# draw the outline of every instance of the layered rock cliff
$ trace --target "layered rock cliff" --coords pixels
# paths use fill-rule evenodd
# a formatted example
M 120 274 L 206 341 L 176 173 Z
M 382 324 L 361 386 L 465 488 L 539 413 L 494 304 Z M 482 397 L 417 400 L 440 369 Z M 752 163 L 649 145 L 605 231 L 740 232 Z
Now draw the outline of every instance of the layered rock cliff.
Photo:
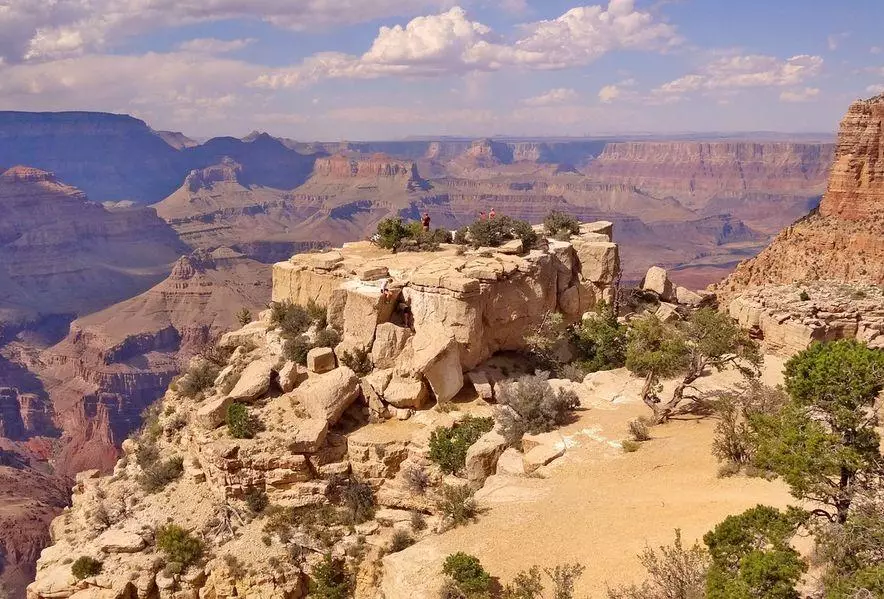
M 742 263 L 730 277 L 719 286 L 719 293 L 730 298 L 747 288 L 805 280 L 829 280 L 884 283 L 884 94 L 874 98 L 854 103 L 841 123 L 836 154 L 827 190 L 818 211 L 788 227 L 755 259 Z
M 28 167 L 13 167 L 0 175 L 0 296 L 0 322 L 27 323 L 50 314 L 81 314 L 96 310 L 140 293 L 163 278 L 169 266 L 185 247 L 171 228 L 147 208 L 125 208 L 109 210 L 88 200 L 82 192 L 61 182 L 50 172 Z

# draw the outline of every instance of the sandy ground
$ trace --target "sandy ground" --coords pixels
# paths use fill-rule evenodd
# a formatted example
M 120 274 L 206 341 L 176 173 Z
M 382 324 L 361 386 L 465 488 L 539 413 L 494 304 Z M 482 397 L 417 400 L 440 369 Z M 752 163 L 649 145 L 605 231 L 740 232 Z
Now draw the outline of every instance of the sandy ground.
M 606 586 L 641 580 L 645 574 L 636 556 L 646 547 L 672 543 L 675 528 L 681 528 L 686 543 L 692 543 L 724 518 L 760 503 L 783 507 L 790 503 L 790 495 L 781 483 L 743 477 L 717 478 L 718 464 L 710 452 L 715 420 L 689 418 L 652 429 L 653 438 L 637 452 L 625 455 L 617 441 L 628 437 L 626 427 L 630 418 L 649 413 L 638 397 L 641 383 L 618 373 L 598 375 L 586 395 L 578 421 L 562 430 L 562 441 L 568 448 L 565 456 L 539 471 L 542 478 L 493 476 L 477 496 L 485 510 L 478 522 L 429 539 L 405 551 L 388 557 L 385 588 L 409 586 L 409 597 L 433 597 L 426 581 L 438 578 L 439 565 L 447 554 L 461 550 L 478 556 L 488 570 L 505 584 L 518 572 L 535 564 L 546 567 L 577 560 L 587 568 L 578 585 L 576 597 L 604 598 Z M 766 362 L 765 381 L 773 385 L 781 380 L 782 362 L 773 357 Z M 711 388 L 733 384 L 739 378 L 730 373 L 706 376 L 701 384 Z

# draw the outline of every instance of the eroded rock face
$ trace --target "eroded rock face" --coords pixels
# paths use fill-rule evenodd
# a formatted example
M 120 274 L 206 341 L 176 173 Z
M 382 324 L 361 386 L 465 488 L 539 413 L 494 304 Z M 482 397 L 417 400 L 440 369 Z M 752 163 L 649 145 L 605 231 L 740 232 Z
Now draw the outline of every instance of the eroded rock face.
M 716 288 L 719 295 L 731 299 L 750 287 L 785 284 L 803 280 L 829 280 L 884 283 L 884 94 L 874 98 L 853 104 L 842 121 L 835 160 L 828 187 L 817 214 L 813 214 L 785 229 L 757 258 L 741 263 L 733 274 Z

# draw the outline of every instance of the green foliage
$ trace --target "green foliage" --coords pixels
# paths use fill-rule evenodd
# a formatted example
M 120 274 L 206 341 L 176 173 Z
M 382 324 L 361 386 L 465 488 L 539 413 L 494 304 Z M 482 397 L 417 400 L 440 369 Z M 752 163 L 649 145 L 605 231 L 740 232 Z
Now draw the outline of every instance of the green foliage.
M 374 368 L 371 358 L 371 355 L 367 348 L 356 347 L 352 351 L 348 350 L 343 352 L 340 359 L 342 364 L 353 370 L 360 378 L 366 376 L 372 372 Z
M 401 245 L 403 240 L 409 238 L 410 232 L 407 226 L 402 219 L 397 217 L 381 220 L 377 227 L 378 245 L 385 249 L 398 249 Z
M 228 406 L 226 416 L 226 421 L 229 433 L 232 438 L 241 439 L 252 439 L 257 431 L 257 427 L 246 406 L 239 403 L 234 403 Z
M 308 353 L 313 347 L 313 343 L 304 335 L 286 340 L 283 347 L 283 354 L 287 359 L 306 367 Z
M 639 561 L 648 573 L 649 578 L 640 585 L 633 585 L 608 590 L 608 599 L 704 599 L 709 559 L 707 551 L 696 542 L 691 548 L 684 548 L 680 530 L 676 530 L 674 545 L 662 546 L 655 550 L 647 546 L 639 557 Z
M 578 563 L 571 563 L 573 564 L 558 565 L 554 568 L 546 568 L 545 572 L 551 580 L 553 584 L 553 599 L 573 599 L 575 584 L 585 570 L 585 566 Z
M 464 468 L 467 451 L 482 435 L 493 428 L 494 422 L 492 418 L 479 418 L 467 415 L 463 420 L 451 427 L 438 427 L 431 434 L 429 445 L 430 452 L 429 456 L 432 461 L 438 464 L 443 471 L 448 474 L 453 474 Z
M 777 473 L 790 486 L 792 494 L 799 499 L 810 499 L 828 507 L 820 512 L 843 523 L 847 520 L 853 497 L 863 489 L 865 481 L 881 471 L 880 438 L 876 430 L 875 400 L 884 385 L 884 352 L 870 349 L 854 341 L 838 341 L 833 343 L 815 345 L 792 358 L 786 365 L 786 389 L 792 399 L 779 414 L 756 418 L 754 423 L 758 431 L 758 465 Z
M 453 240 L 456 244 L 461 245 L 465 245 L 468 243 L 468 239 L 469 227 L 461 227 L 455 232 Z
M 395 553 L 403 550 L 409 547 L 415 543 L 415 540 L 409 532 L 402 530 L 397 530 L 391 539 L 388 549 L 388 553 Z
M 505 383 L 499 386 L 498 403 L 510 409 L 498 409 L 495 414 L 501 425 L 502 434 L 512 446 L 518 444 L 525 434 L 537 434 L 551 431 L 567 423 L 572 413 L 579 405 L 579 399 L 574 392 L 561 389 L 554 391 L 548 380 L 548 373 L 540 373 L 536 375 L 526 375 L 513 382 Z
M 91 557 L 87 556 L 82 556 L 72 563 L 71 572 L 74 577 L 80 580 L 99 575 L 102 569 L 102 562 Z
M 373 489 L 368 483 L 351 478 L 339 478 L 331 482 L 331 493 L 334 499 L 343 505 L 346 515 L 346 524 L 360 524 L 369 520 L 374 516 L 376 503 Z
M 335 348 L 341 341 L 341 335 L 334 328 L 327 327 L 317 332 L 313 345 L 315 347 L 320 347 Z
M 170 562 L 178 563 L 185 567 L 194 563 L 202 556 L 203 550 L 202 542 L 197 538 L 191 535 L 186 529 L 174 524 L 168 524 L 157 529 L 155 537 L 157 548 L 162 551 Z
M 312 324 L 316 326 L 317 330 L 321 330 L 327 328 L 327 308 L 319 304 L 312 300 L 309 300 L 305 308 L 307 314 L 310 319 Z
M 846 523 L 828 523 L 817 532 L 817 552 L 826 565 L 824 580 L 827 599 L 852 599 L 861 588 L 868 592 L 868 596 L 884 596 L 884 496 L 861 497 L 853 507 Z
M 670 378 L 684 371 L 690 363 L 690 352 L 685 338 L 675 326 L 665 323 L 653 316 L 635 319 L 628 334 L 628 341 L 625 364 L 626 368 L 636 375 L 644 377 L 651 375 L 656 379 Z
M 521 239 L 526 251 L 532 247 L 537 241 L 537 235 L 529 223 L 506 216 L 499 216 L 495 218 L 475 221 L 468 229 L 473 247 L 500 247 L 503 243 L 516 239 Z
M 565 338 L 568 328 L 561 313 L 551 312 L 545 315 L 539 327 L 532 334 L 525 336 L 525 344 L 527 348 L 527 356 L 532 366 L 536 369 L 551 371 L 556 371 L 562 368 L 557 355 L 557 349 Z
M 382 220 L 377 226 L 378 246 L 395 251 L 437 251 L 441 243 L 450 243 L 452 239 L 449 231 L 442 229 L 437 229 L 433 231 L 424 231 L 420 222 L 414 221 L 406 224 L 401 218 L 396 217 Z
M 641 444 L 638 442 L 630 439 L 626 439 L 621 441 L 621 447 L 625 453 L 633 453 L 637 451 L 641 448 Z
M 743 467 L 748 466 L 754 462 L 758 444 L 758 435 L 757 426 L 761 419 L 779 414 L 789 399 L 781 388 L 769 387 L 757 380 L 751 380 L 737 391 L 729 391 L 721 394 L 714 403 L 714 408 L 718 418 L 714 433 L 712 452 L 719 461 L 736 465 L 735 475 Z
M 502 593 L 502 599 L 542 599 L 543 587 L 540 567 L 533 566 L 528 570 L 523 571 L 516 575 L 513 581 L 505 586 Z
M 707 580 L 707 599 L 751 599 L 757 597 L 776 599 L 799 599 L 799 594 L 794 587 L 808 568 L 799 555 L 789 544 L 796 531 L 798 523 L 792 514 L 785 514 L 774 508 L 760 505 L 736 516 L 730 516 L 704 536 L 712 561 Z
M 266 493 L 264 490 L 257 488 L 252 488 L 245 496 L 245 500 L 250 510 L 254 514 L 260 514 L 267 508 L 269 501 Z
M 552 236 L 559 234 L 563 232 L 572 235 L 577 235 L 580 231 L 580 225 L 578 220 L 572 216 L 560 211 L 551 211 L 544 220 L 544 226 L 547 233 Z
M 287 339 L 294 339 L 304 334 L 314 322 L 314 318 L 310 314 L 307 309 L 291 302 L 271 302 L 271 325 L 280 329 L 283 337 Z
M 444 562 L 442 570 L 445 575 L 451 578 L 460 590 L 468 597 L 480 597 L 487 596 L 491 590 L 492 580 L 491 576 L 484 568 L 477 557 L 461 552 L 448 555 Z
M 450 518 L 454 525 L 457 526 L 468 523 L 476 518 L 478 511 L 475 501 L 473 497 L 473 492 L 468 485 L 446 485 L 441 486 L 437 507 L 444 517 Z
M 157 460 L 146 469 L 144 471 L 140 477 L 139 481 L 143 489 L 148 493 L 154 493 L 160 491 L 173 481 L 179 478 L 183 472 L 183 458 L 175 456 L 163 461 Z
M 625 365 L 628 336 L 626 327 L 618 323 L 616 315 L 611 307 L 603 302 L 592 317 L 584 320 L 573 331 L 571 340 L 578 353 L 581 367 L 588 372 L 594 372 L 619 368 Z
M 248 308 L 243 307 L 241 310 L 236 313 L 236 319 L 239 324 L 243 327 L 252 322 L 252 315 Z
M 211 362 L 203 360 L 199 360 L 178 381 L 178 388 L 180 393 L 186 397 L 194 398 L 204 391 L 212 387 L 220 371 L 219 367 Z
M 309 584 L 310 596 L 316 599 L 346 599 L 352 595 L 353 589 L 353 581 L 346 568 L 345 563 L 342 559 L 333 558 L 331 553 L 327 553 L 321 563 L 314 568 Z
M 805 302 L 803 301 L 808 301 L 811 299 L 809 295 L 806 291 L 802 290 L 799 296 L 800 301 Z

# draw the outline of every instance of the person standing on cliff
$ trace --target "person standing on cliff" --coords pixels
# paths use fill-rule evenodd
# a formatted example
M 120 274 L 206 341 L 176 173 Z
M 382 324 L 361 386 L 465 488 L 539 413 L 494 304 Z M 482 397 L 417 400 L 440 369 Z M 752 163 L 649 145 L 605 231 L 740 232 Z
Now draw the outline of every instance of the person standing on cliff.
M 422 221 L 421 219 L 423 229 L 426 233 L 430 231 L 431 218 L 428 212 L 423 213 Z
M 479 220 L 481 221 L 485 221 L 487 218 L 486 214 L 484 211 L 480 211 L 479 214 Z
M 489 217 L 490 219 L 494 219 L 496 215 L 494 208 L 492 208 L 489 213 Z

